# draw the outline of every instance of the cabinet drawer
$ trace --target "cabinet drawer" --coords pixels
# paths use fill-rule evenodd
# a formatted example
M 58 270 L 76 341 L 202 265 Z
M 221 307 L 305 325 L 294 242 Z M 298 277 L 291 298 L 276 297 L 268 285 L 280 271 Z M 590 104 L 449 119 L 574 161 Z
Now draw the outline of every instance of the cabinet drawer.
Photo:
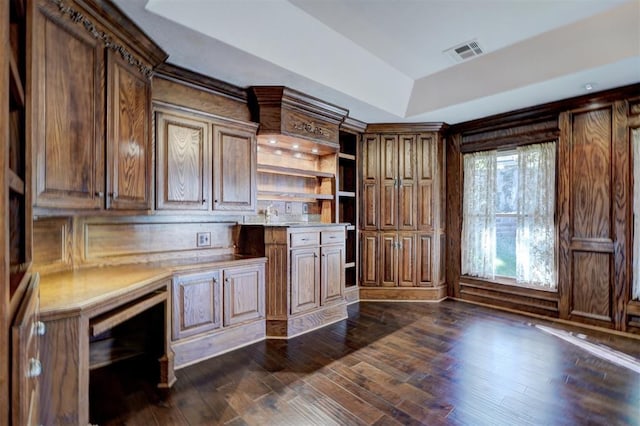
M 321 232 L 321 243 L 324 244 L 340 243 L 345 241 L 345 235 L 344 231 L 325 231 Z
M 290 247 L 292 248 L 296 247 L 315 246 L 319 244 L 319 236 L 318 232 L 302 232 L 298 233 L 292 233 L 290 236 Z

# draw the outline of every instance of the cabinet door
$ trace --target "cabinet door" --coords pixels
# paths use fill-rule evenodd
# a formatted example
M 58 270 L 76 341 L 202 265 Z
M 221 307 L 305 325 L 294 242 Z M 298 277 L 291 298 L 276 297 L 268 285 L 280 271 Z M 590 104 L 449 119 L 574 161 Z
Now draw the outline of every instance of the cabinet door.
M 31 279 L 11 330 L 12 338 L 12 378 L 11 387 L 12 425 L 39 425 L 39 377 L 42 372 L 39 350 L 39 336 L 45 332 L 43 324 L 38 322 L 39 302 L 39 277 L 36 273 Z
M 201 210 L 209 210 L 210 197 L 209 148 L 210 140 L 208 123 L 195 118 L 159 111 L 156 116 L 157 146 L 157 156 L 156 201 L 158 209 Z
M 374 232 L 363 232 L 361 235 L 361 260 L 362 264 L 361 269 L 361 285 L 366 286 L 379 286 L 379 252 L 378 233 Z
M 434 194 L 435 173 L 442 172 L 441 170 L 435 170 L 437 162 L 435 157 L 437 151 L 436 140 L 436 134 L 423 134 L 418 136 L 418 153 L 417 172 L 418 176 L 417 181 L 417 191 L 418 229 L 432 231 L 436 225 L 434 222 L 434 200 L 438 200 L 439 193 Z
M 319 307 L 319 275 L 320 277 L 318 248 L 308 248 L 291 250 L 291 314 L 301 313 Z
M 381 135 L 380 162 L 380 229 L 385 230 L 394 230 L 398 228 L 398 219 L 397 215 L 398 211 L 398 155 L 398 135 Z
M 435 286 L 432 266 L 435 252 L 434 251 L 433 237 L 429 234 L 418 234 L 416 244 L 416 256 L 417 278 L 417 284 L 420 286 Z M 443 269 L 440 273 L 444 273 Z
M 378 227 L 379 185 L 379 139 L 378 135 L 366 135 L 363 137 L 362 150 L 362 180 L 363 178 L 362 188 L 361 221 L 363 229 L 368 230 L 376 230 Z
M 337 245 L 335 246 L 327 246 L 321 248 L 321 305 L 325 305 L 334 301 L 339 301 L 343 299 L 345 276 L 345 249 L 344 245 Z
M 175 277 L 172 284 L 173 290 L 172 296 L 173 312 L 173 341 L 186 337 L 216 329 L 221 327 L 221 289 L 219 281 L 219 271 L 209 271 L 211 272 L 184 275 Z
M 380 261 L 381 285 L 387 287 L 393 287 L 397 286 L 398 272 L 397 273 L 398 257 L 398 248 L 397 233 L 383 233 L 380 237 Z
M 398 219 L 397 224 L 399 230 L 414 230 L 416 227 L 417 205 L 416 207 L 417 177 L 416 167 L 418 154 L 415 135 L 400 135 L 398 143 Z
M 257 265 L 225 269 L 223 272 L 224 280 L 223 294 L 224 292 L 224 326 L 233 325 L 244 322 L 264 318 L 264 294 L 265 276 L 264 265 Z
M 397 253 L 398 251 L 398 281 L 397 285 L 403 287 L 411 287 L 415 285 L 416 277 L 416 254 L 415 235 L 408 233 L 400 233 L 398 236 Z
M 214 126 L 213 179 L 214 193 L 213 210 L 228 211 L 254 211 L 256 196 L 256 141 L 254 132 L 224 126 Z
M 31 128 L 36 160 L 35 175 L 36 189 L 34 206 L 76 209 L 101 209 L 104 201 L 104 53 L 102 41 L 95 38 L 83 27 L 57 17 L 60 13 L 52 12 L 50 2 L 40 1 L 33 17 L 33 27 L 39 30 L 33 32 L 31 54 L 31 92 L 33 104 L 31 119 L 27 128 Z
M 150 81 L 128 64 L 117 54 L 109 50 L 108 55 L 107 130 L 107 208 L 120 209 L 150 209 L 151 161 L 149 127 L 150 115 Z

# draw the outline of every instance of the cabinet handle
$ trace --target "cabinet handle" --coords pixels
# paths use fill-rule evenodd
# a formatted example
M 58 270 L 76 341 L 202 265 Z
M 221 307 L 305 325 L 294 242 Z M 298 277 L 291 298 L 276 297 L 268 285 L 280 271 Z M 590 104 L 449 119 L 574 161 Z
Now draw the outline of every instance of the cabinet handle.
M 216 199 L 214 199 L 214 203 L 218 203 L 218 200 Z
M 308 241 L 308 238 L 301 238 L 301 241 Z
M 230 278 L 226 277 L 228 278 L 225 278 L 225 282 L 228 283 L 230 283 Z
M 32 378 L 40 376 L 42 372 L 42 366 L 39 360 L 32 357 L 29 361 L 29 365 L 27 373 L 27 378 Z
M 95 196 L 98 197 L 103 197 L 104 195 L 104 193 L 100 191 L 101 192 L 95 192 Z
M 35 335 L 40 336 L 44 336 L 46 332 L 46 327 L 45 323 L 41 321 L 37 321 L 34 325 L 34 329 Z
M 206 199 L 202 199 L 202 204 L 204 205 L 206 203 Z

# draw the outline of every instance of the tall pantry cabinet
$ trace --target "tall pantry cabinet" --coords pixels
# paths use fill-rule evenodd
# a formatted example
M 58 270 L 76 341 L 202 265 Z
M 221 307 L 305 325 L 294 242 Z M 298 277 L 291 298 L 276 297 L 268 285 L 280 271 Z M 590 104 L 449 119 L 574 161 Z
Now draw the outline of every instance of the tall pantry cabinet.
M 439 300 L 446 295 L 444 268 L 445 232 L 444 219 L 444 143 L 440 134 L 442 124 L 392 125 L 370 125 L 362 139 L 361 172 L 361 284 L 360 299 Z

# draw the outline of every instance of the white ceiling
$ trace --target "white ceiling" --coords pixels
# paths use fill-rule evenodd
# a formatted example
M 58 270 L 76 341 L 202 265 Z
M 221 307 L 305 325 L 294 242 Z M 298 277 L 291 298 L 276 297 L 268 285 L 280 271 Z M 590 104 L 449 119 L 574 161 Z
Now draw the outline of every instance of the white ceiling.
M 255 85 L 282 85 L 299 90 L 350 110 L 350 116 L 369 123 L 443 121 L 451 124 L 554 100 L 585 94 L 584 83 L 595 83 L 595 91 L 640 82 L 640 0 L 113 0 L 116 4 L 170 54 L 168 62 L 244 87 Z M 487 53 L 462 63 L 455 63 L 442 51 L 475 38 Z

